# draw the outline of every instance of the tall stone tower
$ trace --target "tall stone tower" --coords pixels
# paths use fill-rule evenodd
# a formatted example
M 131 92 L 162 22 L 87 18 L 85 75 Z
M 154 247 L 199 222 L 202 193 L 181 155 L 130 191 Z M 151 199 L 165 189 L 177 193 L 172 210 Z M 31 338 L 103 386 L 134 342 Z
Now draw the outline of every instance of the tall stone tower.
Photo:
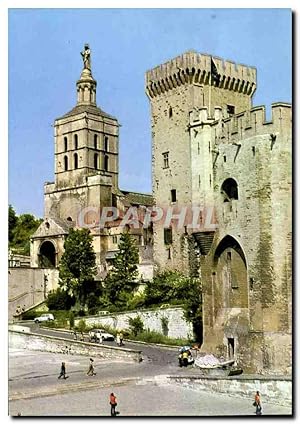
M 212 154 L 216 141 L 211 135 L 210 124 L 222 115 L 226 117 L 251 108 L 251 100 L 256 87 L 256 69 L 234 63 L 189 51 L 180 56 L 147 72 L 146 77 L 146 91 L 151 103 L 152 147 L 152 185 L 155 204 L 161 207 L 173 206 L 175 208 L 200 206 L 203 210 L 213 207 L 213 187 Z M 187 230 L 176 229 L 176 225 L 171 224 L 169 229 L 163 227 L 161 223 L 154 223 L 154 260 L 159 268 L 177 268 L 188 273 L 189 267 L 184 234 Z M 190 124 L 190 114 L 199 114 L 203 110 L 207 111 L 209 119 L 204 122 L 201 138 L 197 137 L 198 131 L 192 131 Z
M 291 214 L 291 165 L 292 115 L 291 104 L 273 102 L 271 120 L 267 122 L 264 106 L 252 107 L 252 97 L 256 87 L 256 69 L 192 52 L 188 52 L 146 73 L 146 91 L 151 103 L 153 185 L 154 201 L 157 206 L 177 207 L 176 215 L 167 229 L 166 219 L 154 222 L 154 259 L 158 269 L 176 269 L 202 279 L 202 315 L 203 321 L 202 350 L 234 360 L 246 372 L 260 374 L 291 374 L 292 350 Z M 190 219 L 178 228 L 180 214 L 188 207 L 200 209 L 198 222 L 201 228 L 195 228 L 195 219 L 189 227 Z
M 82 54 L 83 60 L 83 68 L 80 78 L 76 83 L 77 91 L 77 104 L 73 109 L 61 117 L 56 119 L 54 125 L 55 147 L 55 183 L 45 184 L 45 216 L 50 217 L 54 216 L 63 219 L 75 220 L 81 208 L 89 206 L 95 207 L 100 206 L 112 206 L 112 196 L 118 189 L 118 163 L 119 125 L 117 119 L 104 112 L 96 105 L 96 91 L 97 83 L 92 76 L 90 47 L 86 44 Z

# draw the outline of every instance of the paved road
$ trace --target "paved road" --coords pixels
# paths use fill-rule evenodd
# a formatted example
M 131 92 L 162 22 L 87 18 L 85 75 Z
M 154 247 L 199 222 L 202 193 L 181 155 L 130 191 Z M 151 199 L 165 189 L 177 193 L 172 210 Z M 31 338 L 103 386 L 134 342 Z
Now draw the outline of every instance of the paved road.
M 127 347 L 143 350 L 143 355 L 149 358 L 141 363 L 112 362 L 95 358 L 95 366 L 96 376 L 90 378 L 86 374 L 89 363 L 89 357 L 77 355 L 71 355 L 12 349 L 9 354 L 9 415 L 17 415 L 19 411 L 24 416 L 109 416 L 108 394 L 112 391 L 116 391 L 119 401 L 119 406 L 122 416 L 161 416 L 165 415 L 182 416 L 201 416 L 254 415 L 254 409 L 252 405 L 252 399 L 233 398 L 227 395 L 197 391 L 181 386 L 167 383 L 163 375 L 195 375 L 195 368 L 182 369 L 177 366 L 177 350 L 125 343 Z M 291 414 L 291 408 L 268 404 L 264 404 L 264 414 Z M 66 362 L 67 380 L 57 380 L 62 360 Z M 35 326 L 35 332 L 54 335 L 52 331 Z M 64 337 L 73 338 L 69 333 L 59 333 Z
M 87 377 L 85 373 L 87 368 L 87 357 L 73 356 L 66 361 L 70 377 L 66 380 L 57 380 L 60 359 L 58 354 L 40 352 L 12 351 L 10 355 L 10 364 L 11 370 L 9 414 L 14 416 L 21 412 L 22 416 L 108 416 L 110 412 L 108 402 L 108 396 L 111 391 L 116 393 L 118 400 L 118 408 L 123 416 L 211 416 L 244 415 L 254 416 L 254 409 L 251 399 L 234 398 L 224 394 L 218 394 L 193 390 L 182 386 L 169 384 L 161 377 L 133 377 L 138 364 L 116 364 L 112 367 L 108 364 L 96 364 L 97 377 Z M 269 404 L 263 404 L 264 415 L 275 414 L 291 414 L 290 408 Z M 121 381 L 113 376 L 113 371 L 118 378 L 119 372 L 124 373 L 125 368 L 121 365 L 128 367 L 128 375 L 130 379 Z M 109 378 L 104 377 L 105 367 L 110 368 L 111 374 Z
M 141 350 L 143 354 L 144 360 L 148 361 L 155 365 L 163 366 L 174 365 L 177 367 L 178 363 L 178 353 L 177 355 L 178 349 L 176 348 L 164 348 L 156 346 L 151 346 L 143 344 L 137 343 L 132 343 L 125 341 L 125 345 L 124 347 L 135 350 Z M 74 339 L 73 334 L 69 332 L 57 331 L 56 332 L 52 329 L 48 329 L 44 327 L 40 327 L 38 324 L 32 323 L 23 323 L 22 321 L 22 325 L 28 326 L 33 333 L 49 335 L 70 339 Z M 103 344 L 110 346 L 117 346 L 116 342 L 106 341 Z M 86 333 L 85 337 L 85 341 L 89 341 Z

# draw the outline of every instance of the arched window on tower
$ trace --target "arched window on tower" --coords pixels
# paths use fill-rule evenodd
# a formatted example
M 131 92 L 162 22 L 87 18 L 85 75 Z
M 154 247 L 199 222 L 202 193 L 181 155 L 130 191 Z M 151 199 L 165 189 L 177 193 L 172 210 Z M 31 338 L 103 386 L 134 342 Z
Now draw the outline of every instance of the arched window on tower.
M 67 137 L 64 137 L 64 150 L 67 151 L 68 149 L 68 142 Z
M 78 167 L 78 155 L 76 152 L 74 155 L 74 169 L 77 169 Z
M 225 202 L 229 202 L 232 200 L 238 200 L 238 186 L 236 181 L 232 178 L 227 178 L 223 183 L 221 187 L 221 193 L 223 196 L 223 201 Z
M 104 149 L 107 153 L 109 150 L 109 139 L 106 135 L 104 142 L 105 140 L 105 144 Z
M 96 152 L 94 155 L 94 169 L 98 169 L 98 156 L 99 156 Z
M 98 137 L 96 133 L 94 136 L 94 148 L 97 149 L 98 147 Z
M 104 170 L 107 171 L 109 170 L 109 158 L 106 154 L 104 157 Z
M 76 151 L 78 148 L 78 136 L 76 133 L 74 136 L 74 147 Z
M 67 171 L 68 171 L 68 157 L 66 156 L 64 156 L 64 170 Z

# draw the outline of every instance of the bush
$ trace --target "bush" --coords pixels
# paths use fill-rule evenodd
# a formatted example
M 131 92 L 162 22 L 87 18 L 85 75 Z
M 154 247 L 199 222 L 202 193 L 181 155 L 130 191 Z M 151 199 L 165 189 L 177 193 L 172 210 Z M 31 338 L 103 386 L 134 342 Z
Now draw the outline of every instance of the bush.
M 86 329 L 86 324 L 84 320 L 80 320 L 77 326 L 77 330 L 80 332 L 84 332 Z
M 130 299 L 127 303 L 127 310 L 132 310 L 140 308 L 144 306 L 145 304 L 145 298 L 144 294 L 140 293 L 138 293 Z
M 141 320 L 140 316 L 138 316 L 134 318 L 129 318 L 129 326 L 132 333 L 135 336 L 143 331 L 144 327 L 143 321 Z
M 163 334 L 152 331 L 147 330 L 142 332 L 141 332 L 135 336 L 131 336 L 133 340 L 139 341 L 143 341 L 149 343 L 164 344 L 174 346 L 184 346 L 182 345 L 190 344 L 191 340 L 170 338 L 163 335 Z
M 47 298 L 46 303 L 49 309 L 56 310 L 70 310 L 71 306 L 74 306 L 75 302 L 75 298 L 72 298 L 66 291 L 61 289 L 62 288 L 59 288 L 55 291 L 53 291 L 49 293 Z
M 22 315 L 22 320 L 33 320 L 37 317 L 41 315 L 43 312 L 32 310 L 31 310 L 24 312 Z

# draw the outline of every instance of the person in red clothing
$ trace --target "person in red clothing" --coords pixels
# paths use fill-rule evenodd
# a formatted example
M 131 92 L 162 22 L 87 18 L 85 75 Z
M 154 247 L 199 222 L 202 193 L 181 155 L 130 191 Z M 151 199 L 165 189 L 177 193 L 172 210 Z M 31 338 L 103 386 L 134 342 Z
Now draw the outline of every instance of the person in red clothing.
M 115 395 L 113 394 L 115 393 L 111 393 L 110 396 L 111 413 L 111 416 L 116 416 L 117 414 L 115 409 L 117 405 L 117 399 Z
M 255 399 L 254 404 L 256 407 L 256 415 L 262 415 L 261 409 L 262 411 L 260 396 L 260 394 L 258 390 L 255 395 Z

